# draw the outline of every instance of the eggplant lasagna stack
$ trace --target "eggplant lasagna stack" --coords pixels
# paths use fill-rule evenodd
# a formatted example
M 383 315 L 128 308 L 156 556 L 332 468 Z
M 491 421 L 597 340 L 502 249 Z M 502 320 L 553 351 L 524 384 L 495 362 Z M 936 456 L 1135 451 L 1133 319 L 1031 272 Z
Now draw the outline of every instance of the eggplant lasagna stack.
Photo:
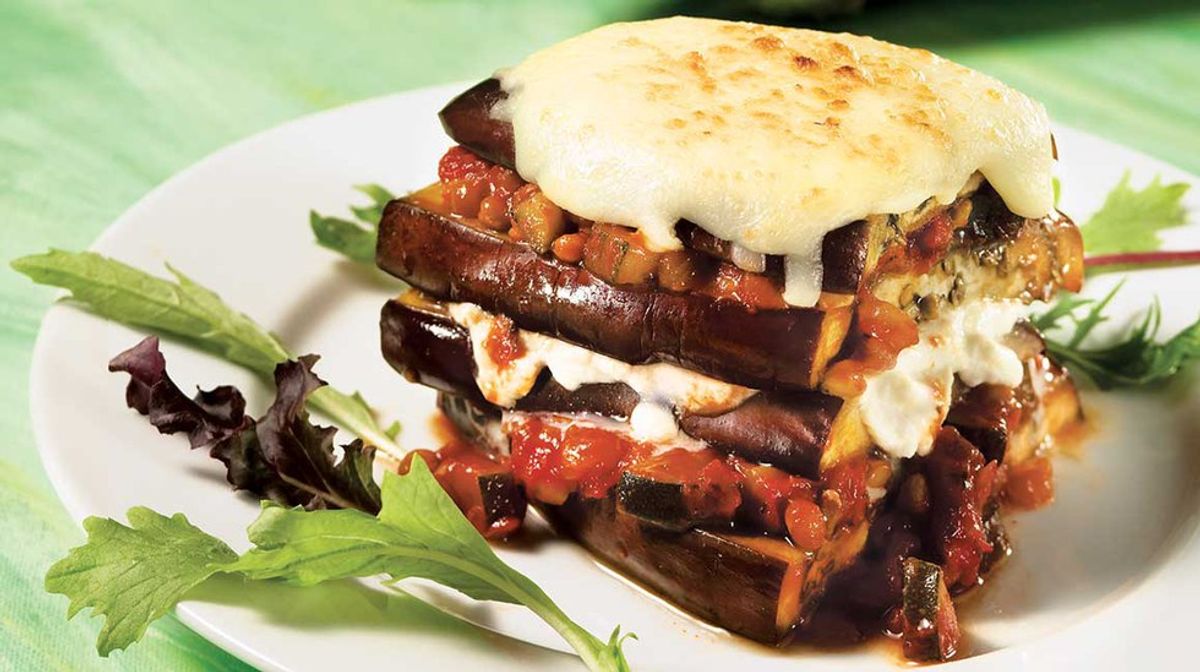
M 488 536 L 504 537 L 519 527 L 527 502 L 605 561 L 701 618 L 755 640 L 777 644 L 827 622 L 896 634 L 912 659 L 952 656 L 959 632 L 950 596 L 971 589 L 1007 550 L 998 512 L 1007 503 L 1028 506 L 1048 501 L 1052 436 L 1080 418 L 1075 389 L 1026 320 L 1029 304 L 1082 283 L 1081 242 L 1076 226 L 1053 208 L 1050 170 L 1054 149 L 1043 108 L 998 82 L 930 54 L 859 37 L 707 20 L 678 18 L 608 26 L 542 51 L 460 95 L 440 115 L 455 145 L 439 162 L 439 182 L 388 205 L 380 226 L 377 262 L 413 288 L 385 306 L 382 318 L 383 355 L 404 376 L 441 391 L 440 406 L 465 438 L 422 456 L 475 525 Z

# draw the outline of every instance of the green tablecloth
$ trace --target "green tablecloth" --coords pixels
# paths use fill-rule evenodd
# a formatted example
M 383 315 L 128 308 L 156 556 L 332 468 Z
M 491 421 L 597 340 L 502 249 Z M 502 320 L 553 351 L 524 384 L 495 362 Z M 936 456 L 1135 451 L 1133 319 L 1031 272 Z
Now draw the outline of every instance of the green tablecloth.
M 0 254 L 4 259 L 50 247 L 84 248 L 124 209 L 173 173 L 231 141 L 301 114 L 381 94 L 450 80 L 478 78 L 540 46 L 607 21 L 677 13 L 735 14 L 739 3 L 602 0 L 569 3 L 403 0 L 363 2 L 96 2 L 5 0 L 0 3 Z M 1055 117 L 1200 173 L 1200 5 L 1185 1 L 917 0 L 871 3 L 866 14 L 824 24 L 929 48 L 995 75 L 1043 100 Z M 64 621 L 65 598 L 45 594 L 40 586 L 46 567 L 83 536 L 59 505 L 40 466 L 28 418 L 27 372 L 38 323 L 52 295 L 5 268 L 0 273 L 0 373 L 5 399 L 0 417 L 0 669 L 242 669 L 240 663 L 169 618 L 153 627 L 145 642 L 105 662 L 94 655 L 95 620 Z

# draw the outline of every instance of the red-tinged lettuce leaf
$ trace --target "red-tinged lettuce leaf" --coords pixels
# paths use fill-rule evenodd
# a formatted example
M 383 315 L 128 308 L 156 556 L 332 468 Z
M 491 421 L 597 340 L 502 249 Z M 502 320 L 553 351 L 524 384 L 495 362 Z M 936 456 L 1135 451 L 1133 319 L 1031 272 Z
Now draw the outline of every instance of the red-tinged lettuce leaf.
M 312 392 L 327 384 L 311 372 L 318 358 L 314 354 L 281 363 L 275 368 L 276 400 L 257 424 L 257 438 L 265 460 L 285 482 L 310 493 L 314 498 L 306 507 L 329 506 L 358 509 L 373 513 L 380 509 L 380 492 L 372 473 L 375 449 L 357 439 L 344 447 L 342 459 L 336 460 L 334 445 L 335 428 L 317 426 L 309 422 L 305 401 Z
M 374 513 L 380 509 L 380 492 L 371 475 L 375 449 L 363 446 L 359 439 L 344 447 L 339 461 L 333 443 L 335 429 L 311 425 L 304 401 L 313 391 L 326 384 L 310 371 L 318 357 L 308 356 L 278 364 L 275 371 L 277 397 L 265 416 L 257 422 L 245 414 L 245 399 L 235 387 L 222 386 L 187 397 L 169 377 L 157 337 L 150 337 L 111 360 L 109 369 L 131 375 L 126 391 L 126 404 L 144 414 L 162 434 L 186 433 L 192 448 L 202 448 L 225 465 L 227 480 L 236 488 L 285 505 L 312 508 L 354 508 Z

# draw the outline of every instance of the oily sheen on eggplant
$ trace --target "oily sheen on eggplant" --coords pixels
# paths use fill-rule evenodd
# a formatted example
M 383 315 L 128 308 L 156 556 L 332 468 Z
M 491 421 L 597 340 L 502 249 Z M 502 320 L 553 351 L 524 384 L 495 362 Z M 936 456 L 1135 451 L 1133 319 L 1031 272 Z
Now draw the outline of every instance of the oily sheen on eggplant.
M 697 529 L 673 530 L 621 511 L 615 490 L 604 499 L 583 499 L 575 494 L 560 506 L 533 504 L 560 534 L 576 539 L 598 557 L 687 611 L 730 631 L 767 644 L 782 644 L 802 627 L 815 610 L 830 580 L 857 560 L 866 543 L 875 507 L 870 508 L 866 521 L 839 530 L 814 553 L 805 553 L 784 539 L 720 530 Z M 465 437 L 486 445 L 488 436 L 495 435 L 496 414 L 464 399 L 439 393 L 438 406 Z
M 853 416 L 853 406 L 838 398 L 811 391 L 759 393 L 733 409 L 713 415 L 682 413 L 679 420 L 682 431 L 718 449 L 752 461 L 773 464 L 793 473 L 814 477 L 836 457 L 862 453 L 869 440 Z M 387 302 L 380 317 L 384 360 L 411 380 L 466 399 L 479 407 L 494 409 L 483 397 L 475 382 L 471 341 L 466 330 L 434 307 L 404 298 Z M 627 417 L 639 400 L 637 393 L 623 383 L 588 384 L 571 391 L 560 386 L 546 370 L 528 394 L 519 400 L 514 409 L 528 412 L 591 413 L 613 417 Z
M 387 205 L 379 229 L 376 260 L 380 268 L 441 300 L 476 303 L 490 312 L 508 315 L 519 327 L 564 339 L 629 363 L 669 362 L 737 384 L 764 390 L 813 390 L 829 360 L 840 348 L 851 322 L 851 308 L 792 308 L 781 310 L 753 310 L 739 303 L 695 293 L 677 294 L 646 286 L 611 285 L 582 268 L 540 254 L 531 247 L 399 199 Z

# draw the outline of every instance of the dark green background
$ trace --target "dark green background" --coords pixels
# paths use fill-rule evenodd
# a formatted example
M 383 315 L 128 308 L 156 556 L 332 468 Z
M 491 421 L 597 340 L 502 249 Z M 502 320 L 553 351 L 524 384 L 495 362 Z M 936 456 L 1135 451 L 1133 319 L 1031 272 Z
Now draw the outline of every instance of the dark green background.
M 231 141 L 299 115 L 380 94 L 441 82 L 481 77 L 537 48 L 604 22 L 676 13 L 747 16 L 744 3 L 599 0 L 555 4 L 529 1 L 215 2 L 179 1 L 47 2 L 0 0 L 0 251 L 5 259 L 51 246 L 85 248 L 115 217 L 163 179 Z M 1108 137 L 1198 172 L 1200 163 L 1200 2 L 1100 0 L 1090 2 L 930 0 L 869 3 L 867 13 L 820 24 L 928 48 L 994 75 L 1044 101 L 1054 119 Z M 102 661 L 91 648 L 98 625 L 86 619 L 64 622 L 65 598 L 43 594 L 40 580 L 47 566 L 82 537 L 54 496 L 38 461 L 28 417 L 27 370 L 39 321 L 52 295 L 5 268 L 0 273 L 0 378 L 5 402 L 0 417 L 0 670 L 165 669 L 241 669 L 240 663 L 167 618 L 135 649 Z

